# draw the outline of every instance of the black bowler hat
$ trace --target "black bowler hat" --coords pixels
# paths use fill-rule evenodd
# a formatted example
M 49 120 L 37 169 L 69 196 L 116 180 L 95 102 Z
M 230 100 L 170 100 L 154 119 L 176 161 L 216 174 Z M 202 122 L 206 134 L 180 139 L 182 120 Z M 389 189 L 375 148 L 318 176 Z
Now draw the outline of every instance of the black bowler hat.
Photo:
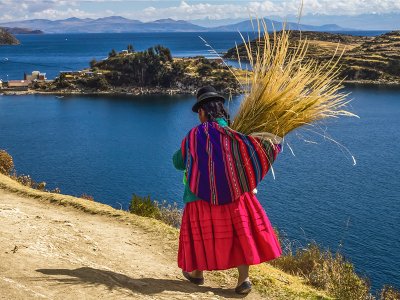
M 212 101 L 220 101 L 224 103 L 225 103 L 225 98 L 215 90 L 215 88 L 211 86 L 207 86 L 200 88 L 197 92 L 196 99 L 197 97 L 196 103 L 192 106 L 192 111 L 197 113 L 201 105 L 207 102 Z

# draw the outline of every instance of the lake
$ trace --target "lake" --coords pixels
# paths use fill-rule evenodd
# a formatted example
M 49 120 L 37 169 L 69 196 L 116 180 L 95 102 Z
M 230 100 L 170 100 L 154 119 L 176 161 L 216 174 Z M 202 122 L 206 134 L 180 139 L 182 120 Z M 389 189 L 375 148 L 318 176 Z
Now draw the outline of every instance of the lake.
M 352 98 L 351 110 L 361 118 L 344 118 L 330 122 L 313 129 L 328 134 L 349 149 L 358 162 L 354 167 L 351 157 L 334 143 L 304 129 L 293 133 L 286 140 L 293 150 L 293 155 L 287 144 L 274 166 L 275 179 L 269 174 L 259 187 L 258 197 L 274 225 L 291 239 L 303 244 L 313 240 L 334 250 L 339 249 L 353 262 L 360 273 L 371 278 L 374 290 L 386 283 L 399 287 L 400 251 L 400 88 L 389 88 L 347 86 Z M 120 97 L 67 97 L 60 99 L 50 96 L 22 96 L 0 96 L 0 149 L 6 149 L 14 158 L 18 173 L 30 174 L 35 180 L 47 182 L 49 188 L 59 187 L 63 193 L 75 195 L 90 194 L 98 201 L 120 208 L 127 209 L 132 194 L 149 195 L 154 199 L 175 202 L 182 206 L 182 174 L 173 168 L 171 158 L 187 131 L 199 121 L 190 109 L 194 99 L 190 96 L 147 96 L 126 98 Z M 67 59 L 65 63 L 81 69 L 82 64 L 73 59 L 88 56 L 89 48 L 93 49 L 94 55 L 100 54 L 103 41 L 89 35 L 82 42 L 82 49 L 68 50 L 52 44 L 49 35 L 26 37 L 32 48 L 39 47 L 37 38 L 48 44 L 42 46 Z M 29 56 L 35 68 L 41 64 L 42 52 L 23 53 L 16 46 L 13 51 L 0 48 L 0 55 L 15 61 Z M 228 47 L 228 36 L 215 34 L 217 48 L 224 52 Z M 184 41 L 176 41 L 170 36 L 171 42 L 184 49 L 179 54 L 190 54 Z M 230 104 L 230 112 L 234 114 L 242 98 L 236 97 Z M 120 50 L 126 41 L 119 46 L 110 42 L 103 49 L 114 47 Z M 6 72 L 21 72 L 15 66 Z M 56 60 L 50 57 L 47 64 L 55 64 Z M 91 37 L 100 43 L 89 42 Z M 147 46 L 152 46 L 149 38 Z M 0 73 L 4 71 L 0 63 Z
M 289 136 L 287 140 L 295 155 L 286 147 L 274 166 L 276 180 L 269 174 L 259 187 L 259 200 L 266 209 L 273 224 L 289 237 L 303 243 L 313 240 L 335 250 L 341 245 L 342 250 L 355 264 L 358 270 L 371 278 L 374 288 L 388 282 L 399 286 L 400 204 L 400 120 L 398 116 L 400 109 L 400 89 L 348 88 L 353 97 L 352 110 L 358 113 L 362 119 L 346 118 L 329 124 L 329 134 L 351 150 L 357 160 L 357 165 L 333 143 L 301 130 Z M 120 208 L 127 209 L 132 194 L 149 195 L 155 199 L 176 202 L 182 207 L 182 174 L 174 169 L 171 163 L 171 156 L 178 147 L 182 138 L 191 127 L 197 124 L 197 118 L 190 110 L 194 98 L 187 96 L 154 96 L 127 98 L 93 97 L 75 97 L 58 99 L 53 96 L 29 96 L 0 96 L 0 148 L 4 148 L 14 157 L 17 170 L 22 173 L 29 174 L 36 180 L 46 181 L 50 188 L 58 187 L 65 193 L 79 196 L 84 193 L 91 195 L 98 201 Z M 241 99 L 233 99 L 230 110 L 234 112 Z M 318 145 L 303 141 L 314 140 Z

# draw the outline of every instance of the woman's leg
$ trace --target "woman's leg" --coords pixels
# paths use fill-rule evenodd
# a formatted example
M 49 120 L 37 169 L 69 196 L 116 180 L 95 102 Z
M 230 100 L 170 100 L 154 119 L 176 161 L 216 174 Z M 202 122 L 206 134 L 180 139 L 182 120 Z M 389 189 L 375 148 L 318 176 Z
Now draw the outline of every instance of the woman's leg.
M 238 278 L 238 282 L 237 286 L 239 286 L 245 281 L 249 281 L 249 265 L 242 265 L 238 266 L 239 277 Z
M 196 278 L 203 278 L 203 271 L 195 270 L 189 273 L 191 277 Z

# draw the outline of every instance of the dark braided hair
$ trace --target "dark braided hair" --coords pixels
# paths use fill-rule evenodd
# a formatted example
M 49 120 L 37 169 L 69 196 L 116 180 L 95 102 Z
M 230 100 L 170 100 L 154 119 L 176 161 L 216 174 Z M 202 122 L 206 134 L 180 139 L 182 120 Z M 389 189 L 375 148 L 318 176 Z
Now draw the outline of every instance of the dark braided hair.
M 230 116 L 226 110 L 222 101 L 216 101 L 210 100 L 212 101 L 208 101 L 201 105 L 201 107 L 205 112 L 208 119 L 210 121 L 216 122 L 217 117 L 218 118 L 222 118 L 226 120 L 229 126 L 230 124 Z

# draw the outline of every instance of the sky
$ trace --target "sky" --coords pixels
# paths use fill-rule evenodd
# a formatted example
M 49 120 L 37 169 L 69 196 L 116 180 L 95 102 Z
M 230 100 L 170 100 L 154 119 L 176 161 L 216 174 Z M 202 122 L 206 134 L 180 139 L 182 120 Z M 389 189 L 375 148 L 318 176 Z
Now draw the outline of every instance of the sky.
M 301 0 L 294 0 L 278 1 L 274 0 L 264 1 L 250 1 L 238 0 L 234 1 L 214 0 L 186 0 L 182 1 L 162 0 L 88 0 L 84 1 L 72 0 L 0 0 L 0 22 L 5 22 L 38 18 L 51 19 L 63 19 L 71 17 L 87 18 L 96 18 L 116 15 L 143 21 L 150 21 L 158 19 L 167 18 L 186 20 L 207 19 L 215 21 L 229 19 L 247 19 L 251 16 L 277 16 L 284 17 L 288 15 L 297 15 L 301 4 Z M 364 14 L 377 14 L 400 13 L 400 0 L 304 0 L 303 15 L 319 15 L 324 16 L 335 15 L 354 16 Z

